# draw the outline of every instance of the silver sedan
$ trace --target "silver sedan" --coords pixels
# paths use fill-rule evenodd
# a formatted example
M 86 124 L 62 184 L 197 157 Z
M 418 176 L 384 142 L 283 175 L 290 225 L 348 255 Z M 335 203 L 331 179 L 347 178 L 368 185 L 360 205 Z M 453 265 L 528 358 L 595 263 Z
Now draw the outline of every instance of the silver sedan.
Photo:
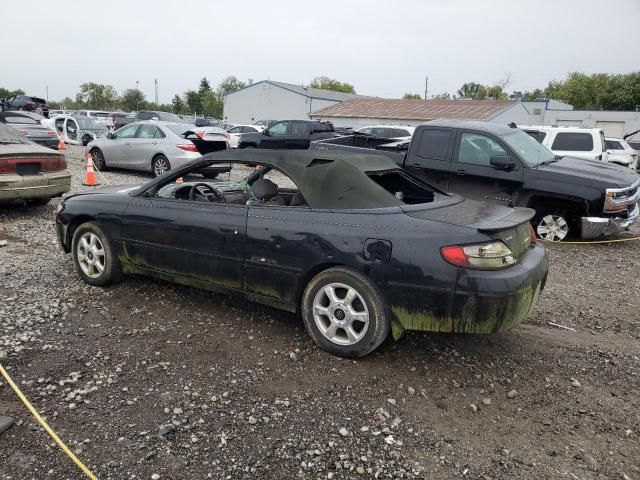
M 86 153 L 91 153 L 95 165 L 99 170 L 107 168 L 119 168 L 146 171 L 150 172 L 155 176 L 159 176 L 172 169 L 212 151 L 228 149 L 228 144 L 224 136 L 216 136 L 206 135 L 193 125 L 169 122 L 151 121 L 141 121 L 124 126 L 112 134 L 108 134 L 103 138 L 99 138 L 89 143 L 86 148 Z M 214 178 L 219 173 L 229 171 L 231 165 L 219 165 L 214 169 L 210 168 L 201 173 L 208 178 Z

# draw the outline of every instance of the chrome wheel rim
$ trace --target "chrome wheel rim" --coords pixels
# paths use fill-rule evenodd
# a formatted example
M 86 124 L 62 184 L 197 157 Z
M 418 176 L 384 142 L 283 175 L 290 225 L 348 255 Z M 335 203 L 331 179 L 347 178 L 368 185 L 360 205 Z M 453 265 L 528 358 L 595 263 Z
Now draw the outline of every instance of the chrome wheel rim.
M 541 219 L 537 226 L 536 231 L 539 237 L 545 240 L 556 241 L 562 241 L 567 235 L 569 231 L 569 226 L 566 220 L 562 216 L 556 215 L 547 215 Z
M 349 346 L 358 343 L 365 335 L 369 327 L 369 314 L 367 306 L 363 298 L 354 288 L 342 283 L 332 283 L 325 286 L 318 291 L 313 301 L 313 317 L 316 325 L 324 337 L 333 343 L 343 346 Z
M 81 236 L 76 249 L 78 263 L 84 274 L 91 278 L 98 278 L 103 273 L 105 266 L 105 252 L 104 247 L 97 235 L 91 232 L 86 232 Z
M 103 157 L 100 151 L 99 150 L 95 150 L 91 152 L 94 165 L 96 167 L 99 169 L 103 169 Z
M 163 158 L 157 158 L 154 163 L 154 172 L 156 176 L 159 176 L 164 174 L 165 173 L 169 170 L 167 161 Z

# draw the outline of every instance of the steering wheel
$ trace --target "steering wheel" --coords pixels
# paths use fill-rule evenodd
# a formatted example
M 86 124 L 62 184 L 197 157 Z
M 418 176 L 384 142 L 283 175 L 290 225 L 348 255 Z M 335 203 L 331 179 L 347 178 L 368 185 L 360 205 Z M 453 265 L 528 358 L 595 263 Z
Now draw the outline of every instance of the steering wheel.
M 189 193 L 189 200 L 193 201 L 196 200 L 196 195 L 206 199 L 211 202 L 225 203 L 225 198 L 222 192 L 214 188 L 210 185 L 205 183 L 197 183 L 192 185 Z

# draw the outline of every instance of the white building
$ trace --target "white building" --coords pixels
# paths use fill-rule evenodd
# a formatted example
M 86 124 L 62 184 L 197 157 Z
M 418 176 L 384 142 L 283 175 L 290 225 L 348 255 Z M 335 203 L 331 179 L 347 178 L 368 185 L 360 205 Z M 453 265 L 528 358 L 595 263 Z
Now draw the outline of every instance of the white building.
M 267 80 L 264 80 L 227 94 L 224 99 L 224 105 L 223 116 L 225 121 L 231 123 L 250 124 L 260 120 L 308 120 L 310 113 L 349 99 L 357 99 L 372 98 L 359 95 L 338 92 Z

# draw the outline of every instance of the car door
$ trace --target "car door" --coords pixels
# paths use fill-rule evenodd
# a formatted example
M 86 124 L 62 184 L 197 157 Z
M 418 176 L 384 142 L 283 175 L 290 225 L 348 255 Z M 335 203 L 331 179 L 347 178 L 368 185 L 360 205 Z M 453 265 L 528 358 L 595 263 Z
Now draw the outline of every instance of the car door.
M 260 148 L 277 149 L 284 148 L 285 143 L 290 124 L 289 120 L 276 123 L 264 131 L 260 143 Z
M 242 291 L 244 278 L 244 248 L 246 232 L 247 206 L 239 204 L 215 203 L 165 198 L 140 196 L 133 199 L 124 212 L 122 223 L 122 235 L 126 261 L 139 268 L 145 268 L 165 278 L 197 286 Z M 184 188 L 190 188 L 186 183 Z
M 411 145 L 409 153 L 405 162 L 405 168 L 411 173 L 426 182 L 444 191 L 448 191 L 449 187 L 451 161 L 455 137 L 455 130 L 449 129 L 425 128 L 418 132 Z
M 290 149 L 309 149 L 310 143 L 314 136 L 317 137 L 321 130 L 319 127 L 309 122 L 297 121 L 292 121 L 290 128 L 285 140 L 285 148 Z
M 524 171 L 516 156 L 511 154 L 505 145 L 497 139 L 480 133 L 462 131 L 458 134 L 451 167 L 451 173 L 449 191 L 472 199 L 508 205 L 512 205 L 514 198 L 522 185 Z M 491 157 L 510 157 L 515 163 L 515 167 L 510 170 L 504 170 L 491 165 Z
M 134 136 L 130 141 L 129 153 L 130 157 L 130 168 L 148 171 L 151 167 L 151 163 L 153 156 L 158 152 L 160 140 L 165 137 L 164 133 L 155 125 L 151 124 L 141 124 Z
M 115 132 L 113 137 L 105 144 L 103 151 L 107 165 L 109 166 L 125 168 L 130 168 L 131 160 L 130 150 L 132 139 L 135 137 L 139 124 L 134 124 L 123 127 Z
M 79 128 L 78 124 L 76 120 L 72 118 L 68 118 L 65 122 L 65 134 L 67 139 L 71 143 L 77 144 L 79 140 Z

